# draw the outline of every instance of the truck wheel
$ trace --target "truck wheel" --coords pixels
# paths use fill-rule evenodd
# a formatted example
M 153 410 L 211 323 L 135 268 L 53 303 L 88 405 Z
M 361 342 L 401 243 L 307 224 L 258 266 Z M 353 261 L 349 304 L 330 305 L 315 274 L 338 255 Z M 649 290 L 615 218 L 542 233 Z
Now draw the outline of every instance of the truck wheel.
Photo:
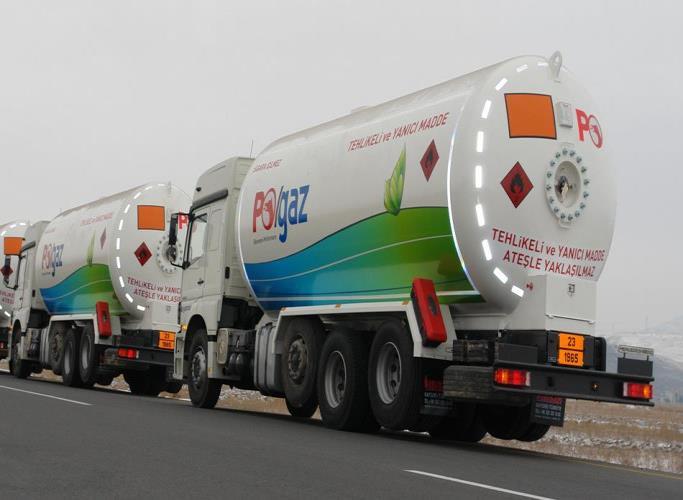
M 205 330 L 197 330 L 192 339 L 189 356 L 190 364 L 190 370 L 188 382 L 188 388 L 192 404 L 197 407 L 206 408 L 212 408 L 216 405 L 221 391 L 222 383 L 218 380 L 208 378 L 208 344 L 207 335 Z
M 12 347 L 12 361 L 10 369 L 12 374 L 17 378 L 22 379 L 26 379 L 30 375 L 32 371 L 32 367 L 30 363 L 25 360 L 19 359 L 19 342 L 15 342 Z
M 286 406 L 291 416 L 298 418 L 310 418 L 315 412 L 318 406 L 316 401 L 314 399 L 309 405 L 302 407 L 293 407 L 285 397 Z
M 525 434 L 530 425 L 530 410 L 529 406 L 518 407 L 516 406 L 492 405 L 481 405 L 481 415 L 483 424 L 489 434 L 498 439 L 505 440 L 519 439 Z
M 79 348 L 80 332 L 72 327 L 67 332 L 64 345 L 63 361 L 62 366 L 62 377 L 64 385 L 72 387 L 81 387 L 83 383 L 80 377 L 79 370 L 79 364 L 78 360 L 79 356 Z
M 354 431 L 376 431 L 379 427 L 372 414 L 369 401 L 367 384 L 368 348 L 364 338 L 358 333 L 332 332 L 323 344 L 319 365 L 317 381 L 318 398 L 323 425 L 334 429 Z
M 528 442 L 532 442 L 537 441 L 543 438 L 550 429 L 549 425 L 535 423 L 531 423 L 522 436 L 517 438 L 519 441 Z
M 62 368 L 64 349 L 65 335 L 61 333 L 54 333 L 50 336 L 49 347 L 49 362 L 52 370 L 55 375 L 62 375 Z
M 124 380 L 128 383 L 131 394 L 135 395 L 157 397 L 166 385 L 165 376 L 165 371 L 164 367 L 151 366 L 148 370 L 143 371 L 135 370 L 128 370 L 124 372 Z
M 477 408 L 476 404 L 470 403 L 456 403 L 456 415 L 444 418 L 441 422 L 429 431 L 431 436 L 438 439 L 466 442 L 478 442 L 486 435 L 486 431 L 477 413 Z
M 97 381 L 97 370 L 99 362 L 93 327 L 90 325 L 84 328 L 81 334 L 80 343 L 80 354 L 78 358 L 79 374 L 84 387 L 92 387 Z
M 176 380 L 167 381 L 165 387 L 162 391 L 173 394 L 177 394 L 182 388 L 183 386 L 183 382 L 181 381 Z
M 420 376 L 421 370 L 419 360 L 413 357 L 413 343 L 409 333 L 399 321 L 389 321 L 381 325 L 374 338 L 370 351 L 368 380 L 370 404 L 375 417 L 382 426 L 389 429 L 398 430 L 417 427 L 421 419 L 420 412 L 422 393 Z
M 292 321 L 288 326 L 284 336 L 284 343 L 282 367 L 282 377 L 285 396 L 289 407 L 294 409 L 295 413 L 305 414 L 318 406 L 316 384 L 318 365 L 324 330 L 319 321 L 301 318 Z

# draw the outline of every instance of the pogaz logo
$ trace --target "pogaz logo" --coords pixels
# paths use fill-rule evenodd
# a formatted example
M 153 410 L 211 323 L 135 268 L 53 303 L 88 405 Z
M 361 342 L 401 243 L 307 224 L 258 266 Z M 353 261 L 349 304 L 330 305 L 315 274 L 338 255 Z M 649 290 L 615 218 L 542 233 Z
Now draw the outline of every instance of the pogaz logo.
M 255 194 L 253 210 L 252 230 L 254 234 L 260 230 L 277 232 L 279 240 L 284 244 L 287 239 L 289 226 L 306 223 L 308 219 L 305 205 L 309 191 L 310 185 L 304 185 L 297 188 L 286 188 L 282 186 L 277 191 L 274 187 L 264 191 L 260 191 Z
M 62 267 L 62 257 L 64 246 L 64 244 L 56 244 L 48 243 L 43 247 L 42 264 L 42 270 L 43 274 L 51 274 L 54 278 L 57 268 Z

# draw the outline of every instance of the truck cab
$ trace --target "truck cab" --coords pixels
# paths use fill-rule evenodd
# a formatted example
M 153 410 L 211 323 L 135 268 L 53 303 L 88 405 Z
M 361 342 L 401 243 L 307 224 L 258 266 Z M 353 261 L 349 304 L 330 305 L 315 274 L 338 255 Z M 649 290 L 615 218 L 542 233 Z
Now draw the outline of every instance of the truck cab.
M 209 379 L 250 387 L 250 376 L 245 366 L 239 372 L 220 365 L 218 361 L 227 351 L 228 342 L 249 342 L 247 333 L 254 328 L 262 314 L 251 296 L 247 285 L 242 276 L 241 265 L 236 238 L 235 225 L 241 183 L 254 160 L 250 158 L 236 157 L 227 160 L 211 168 L 198 179 L 189 213 L 174 215 L 176 228 L 189 223 L 186 240 L 177 246 L 183 250 L 179 257 L 183 268 L 181 305 L 179 309 L 179 321 L 181 329 L 177 337 L 174 359 L 174 377 L 179 380 L 187 380 L 191 391 L 198 390 L 196 379 L 193 384 L 192 369 L 196 372 L 201 364 L 205 363 Z M 215 390 L 209 398 L 218 396 Z

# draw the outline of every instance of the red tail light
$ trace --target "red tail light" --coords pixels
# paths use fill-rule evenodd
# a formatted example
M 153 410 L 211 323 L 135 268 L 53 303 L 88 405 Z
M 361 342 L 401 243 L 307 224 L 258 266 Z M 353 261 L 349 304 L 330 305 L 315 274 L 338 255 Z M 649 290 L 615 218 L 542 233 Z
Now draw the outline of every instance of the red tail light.
M 445 324 L 441 314 L 441 310 L 435 290 L 433 282 L 431 280 L 416 278 L 413 282 L 411 297 L 413 299 L 420 332 L 425 346 L 433 347 L 439 345 L 447 340 L 447 336 Z
M 118 356 L 118 357 L 126 359 L 137 359 L 139 355 L 139 354 L 138 350 L 130 348 L 119 348 L 117 352 Z
M 96 310 L 98 329 L 100 337 L 110 337 L 112 334 L 111 321 L 109 311 L 109 307 L 108 302 L 102 301 L 96 302 Z
M 623 384 L 623 396 L 628 398 L 635 399 L 641 399 L 648 400 L 652 399 L 653 395 L 653 388 L 651 384 L 647 383 L 625 382 Z
M 496 384 L 502 385 L 522 387 L 530 387 L 530 372 L 526 370 L 503 368 L 496 368 L 494 375 L 494 380 Z

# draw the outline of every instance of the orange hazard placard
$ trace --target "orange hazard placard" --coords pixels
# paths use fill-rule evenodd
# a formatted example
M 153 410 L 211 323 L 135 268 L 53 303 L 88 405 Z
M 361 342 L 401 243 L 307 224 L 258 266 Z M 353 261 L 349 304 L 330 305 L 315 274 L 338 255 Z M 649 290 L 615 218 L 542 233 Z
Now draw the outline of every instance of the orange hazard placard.
M 137 207 L 138 213 L 138 229 L 143 230 L 165 230 L 165 208 L 162 206 L 140 205 Z
M 520 94 L 505 94 L 505 98 L 508 121 L 509 135 L 510 138 L 544 138 L 557 139 L 554 112 L 552 97 L 548 95 L 538 94 L 518 93 Z
M 20 237 L 4 237 L 4 246 L 3 250 L 5 255 L 20 255 L 24 239 Z

